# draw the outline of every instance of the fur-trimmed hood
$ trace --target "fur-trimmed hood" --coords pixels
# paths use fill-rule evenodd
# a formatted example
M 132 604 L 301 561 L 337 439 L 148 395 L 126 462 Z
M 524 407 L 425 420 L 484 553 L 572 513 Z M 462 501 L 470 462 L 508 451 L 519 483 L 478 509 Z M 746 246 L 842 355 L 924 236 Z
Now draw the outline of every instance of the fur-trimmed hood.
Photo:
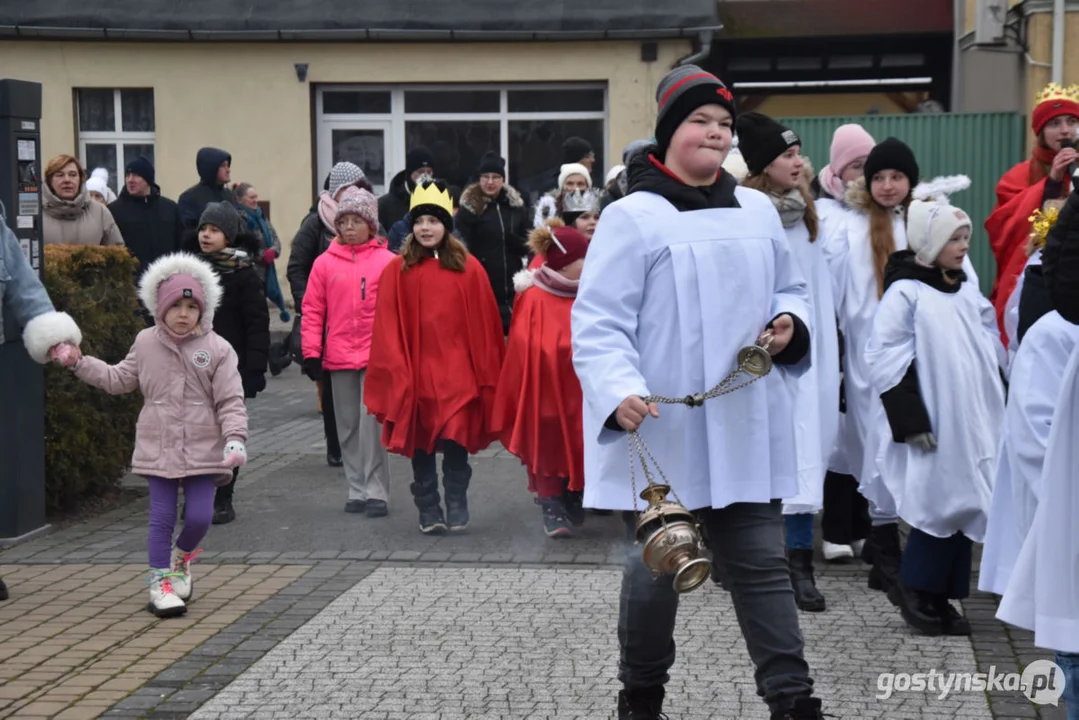
M 846 207 L 860 213 L 868 213 L 872 199 L 864 177 L 859 177 L 848 185 L 841 201 Z
M 478 182 L 468 186 L 462 193 L 459 205 L 478 217 L 484 213 L 492 199 L 485 194 Z M 503 195 L 511 208 L 524 208 L 524 200 L 518 191 L 509 184 L 503 184 Z
M 214 313 L 221 304 L 223 293 L 222 287 L 217 275 L 210 264 L 193 254 L 185 252 L 178 252 L 161 257 L 150 264 L 139 281 L 138 297 L 152 317 L 158 318 L 158 289 L 161 283 L 176 274 L 187 274 L 193 276 L 203 288 L 205 309 L 200 320 L 200 326 L 207 330 L 212 327 Z

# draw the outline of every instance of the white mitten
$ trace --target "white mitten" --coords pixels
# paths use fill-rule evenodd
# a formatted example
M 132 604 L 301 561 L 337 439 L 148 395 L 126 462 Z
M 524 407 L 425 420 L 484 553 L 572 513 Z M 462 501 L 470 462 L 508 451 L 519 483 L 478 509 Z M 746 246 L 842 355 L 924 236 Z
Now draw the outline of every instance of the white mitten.
M 927 452 L 932 451 L 937 449 L 937 441 L 932 433 L 920 433 L 906 438 L 906 443 L 919 448 Z
M 244 443 L 237 441 L 229 441 L 224 448 L 224 464 L 228 467 L 239 467 L 247 463 L 247 455 Z

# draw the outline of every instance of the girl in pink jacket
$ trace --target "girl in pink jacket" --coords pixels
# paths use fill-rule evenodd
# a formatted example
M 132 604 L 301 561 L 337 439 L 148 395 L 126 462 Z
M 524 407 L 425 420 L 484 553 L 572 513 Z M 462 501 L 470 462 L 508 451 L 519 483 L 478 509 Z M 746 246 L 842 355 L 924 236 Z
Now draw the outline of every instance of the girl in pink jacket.
M 139 298 L 158 324 L 139 333 L 127 358 L 113 366 L 91 356 L 81 357 L 73 367 L 78 378 L 113 395 L 140 390 L 145 400 L 137 423 L 132 472 L 147 477 L 150 495 L 148 550 L 150 566 L 150 612 L 161 618 L 183 615 L 194 591 L 189 564 L 200 551 L 196 549 L 210 527 L 214 506 L 215 485 L 231 481 L 231 469 L 245 464 L 248 421 L 237 357 L 231 345 L 212 330 L 213 316 L 222 298 L 221 286 L 210 265 L 193 255 L 180 253 L 162 257 L 150 265 L 140 281 Z M 186 507 L 183 528 L 173 548 L 172 539 L 176 519 L 178 491 L 183 485 Z
M 367 414 L 363 402 L 364 384 L 370 351 L 379 279 L 384 268 L 395 256 L 388 248 L 385 240 L 376 236 L 378 226 L 376 197 L 366 190 L 350 186 L 339 198 L 335 220 L 338 234 L 327 250 L 314 261 L 302 306 L 301 336 L 305 368 L 310 376 L 317 379 L 323 371 L 331 372 L 337 429 L 349 492 L 345 511 L 351 513 L 365 512 L 368 518 L 387 516 L 389 473 L 387 452 L 381 443 L 381 426 L 375 417 Z

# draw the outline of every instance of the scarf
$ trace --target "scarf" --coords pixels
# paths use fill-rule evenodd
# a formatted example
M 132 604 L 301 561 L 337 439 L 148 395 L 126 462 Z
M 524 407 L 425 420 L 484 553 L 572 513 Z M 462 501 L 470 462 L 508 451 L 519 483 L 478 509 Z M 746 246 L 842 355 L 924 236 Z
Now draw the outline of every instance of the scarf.
M 80 188 L 76 196 L 70 200 L 64 200 L 54 193 L 48 183 L 42 183 L 41 188 L 43 209 L 44 213 L 55 219 L 65 221 L 76 220 L 86 212 L 90 206 L 91 200 L 84 184 Z
M 1033 157 L 1037 160 L 1051 166 L 1056 156 L 1057 151 L 1044 147 L 1039 144 L 1035 146 L 1033 153 Z
M 248 267 L 252 266 L 253 260 L 246 251 L 233 247 L 226 247 L 225 249 L 212 253 L 203 253 L 203 257 L 209 262 L 220 275 L 229 274 Z
M 546 263 L 534 271 L 533 281 L 536 286 L 558 297 L 571 298 L 576 297 L 579 284 L 579 280 L 570 280 L 557 271 L 550 268 Z
M 337 231 L 335 225 L 335 221 L 338 207 L 337 203 L 326 190 L 320 194 L 318 205 L 318 213 L 324 225 L 331 234 L 336 235 Z
M 793 188 L 782 195 L 770 192 L 769 196 L 780 215 L 784 228 L 788 229 L 803 221 L 806 210 L 806 202 L 798 188 Z
M 832 198 L 842 202 L 843 200 L 846 188 L 841 178 L 835 175 L 829 165 L 820 170 L 818 177 L 821 186 Z
M 252 209 L 244 207 L 244 214 L 246 218 L 248 229 L 260 234 L 266 249 L 272 248 L 274 239 L 273 231 L 268 222 L 266 221 L 260 208 Z

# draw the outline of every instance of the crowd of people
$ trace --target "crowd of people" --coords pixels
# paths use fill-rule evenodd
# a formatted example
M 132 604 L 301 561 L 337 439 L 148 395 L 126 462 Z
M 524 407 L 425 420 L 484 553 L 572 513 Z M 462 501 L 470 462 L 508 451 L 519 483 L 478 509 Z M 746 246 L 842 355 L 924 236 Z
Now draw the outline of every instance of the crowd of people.
M 199 183 L 174 202 L 160 196 L 149 161 L 133 160 L 115 201 L 71 156 L 56 157 L 46 169 L 45 242 L 127 245 L 143 265 L 138 294 L 148 322 L 125 361 L 112 366 L 81 354 L 75 322 L 53 309 L 6 229 L 4 301 L 22 324 L 30 356 L 70 366 L 79 378 L 112 394 L 140 389 L 145 397 L 131 468 L 150 480 L 150 610 L 161 617 L 183 614 L 194 593 L 190 566 L 211 523 L 232 521 L 236 473 L 246 459 L 246 400 L 265 389 L 265 375 L 293 357 L 320 387 L 330 465 L 344 467 L 347 512 L 378 519 L 390 514 L 388 452 L 411 459 L 413 497 L 421 533 L 463 532 L 469 525 L 470 456 L 498 441 L 523 462 L 545 535 L 569 538 L 591 510 L 622 512 L 632 539 L 638 503 L 629 478 L 642 477 L 624 443 L 647 447 L 703 530 L 715 580 L 731 593 L 763 698 L 778 720 L 824 718 L 805 655 L 798 613 L 827 610 L 814 576 L 815 516 L 822 513 L 820 546 L 826 561 L 866 560 L 869 588 L 883 591 L 912 631 L 931 636 L 971 634 L 970 624 L 955 603 L 970 593 L 974 543 L 985 543 L 978 584 L 1002 597 L 999 618 L 1033 631 L 1064 671 L 1070 718 L 1079 717 L 1079 592 L 1075 582 L 1073 439 L 1079 422 L 1079 196 L 1068 173 L 1079 128 L 1079 89 L 1051 85 L 1040 93 L 1032 113 L 1035 153 L 1000 179 L 997 207 L 985 223 L 997 264 L 992 295 L 984 298 L 968 254 L 975 221 L 949 198 L 971 184 L 963 175 L 923 180 L 915 153 L 897 137 L 877 140 L 855 123 L 836 128 L 826 166 L 814 172 L 796 132 L 762 113 L 740 112 L 722 80 L 692 65 L 677 67 L 657 86 L 655 136 L 630 145 L 602 188 L 592 188 L 592 148 L 571 137 L 553 188 L 532 207 L 506 180 L 506 160 L 488 152 L 461 192 L 438 179 L 430 152 L 417 148 L 381 199 L 355 164 L 337 163 L 293 241 L 286 273 L 297 315 L 288 348 L 270 349 L 267 299 L 288 313 L 274 267 L 282 247 L 250 184 L 230 186 L 231 157 L 209 147 L 198 152 Z M 661 718 L 679 597 L 669 577 L 655 577 L 637 547 L 628 551 L 619 607 L 619 718 Z M 759 381 L 728 395 L 714 392 L 745 345 L 763 346 L 776 368 Z M 178 487 L 186 500 L 182 531 L 173 543 Z

